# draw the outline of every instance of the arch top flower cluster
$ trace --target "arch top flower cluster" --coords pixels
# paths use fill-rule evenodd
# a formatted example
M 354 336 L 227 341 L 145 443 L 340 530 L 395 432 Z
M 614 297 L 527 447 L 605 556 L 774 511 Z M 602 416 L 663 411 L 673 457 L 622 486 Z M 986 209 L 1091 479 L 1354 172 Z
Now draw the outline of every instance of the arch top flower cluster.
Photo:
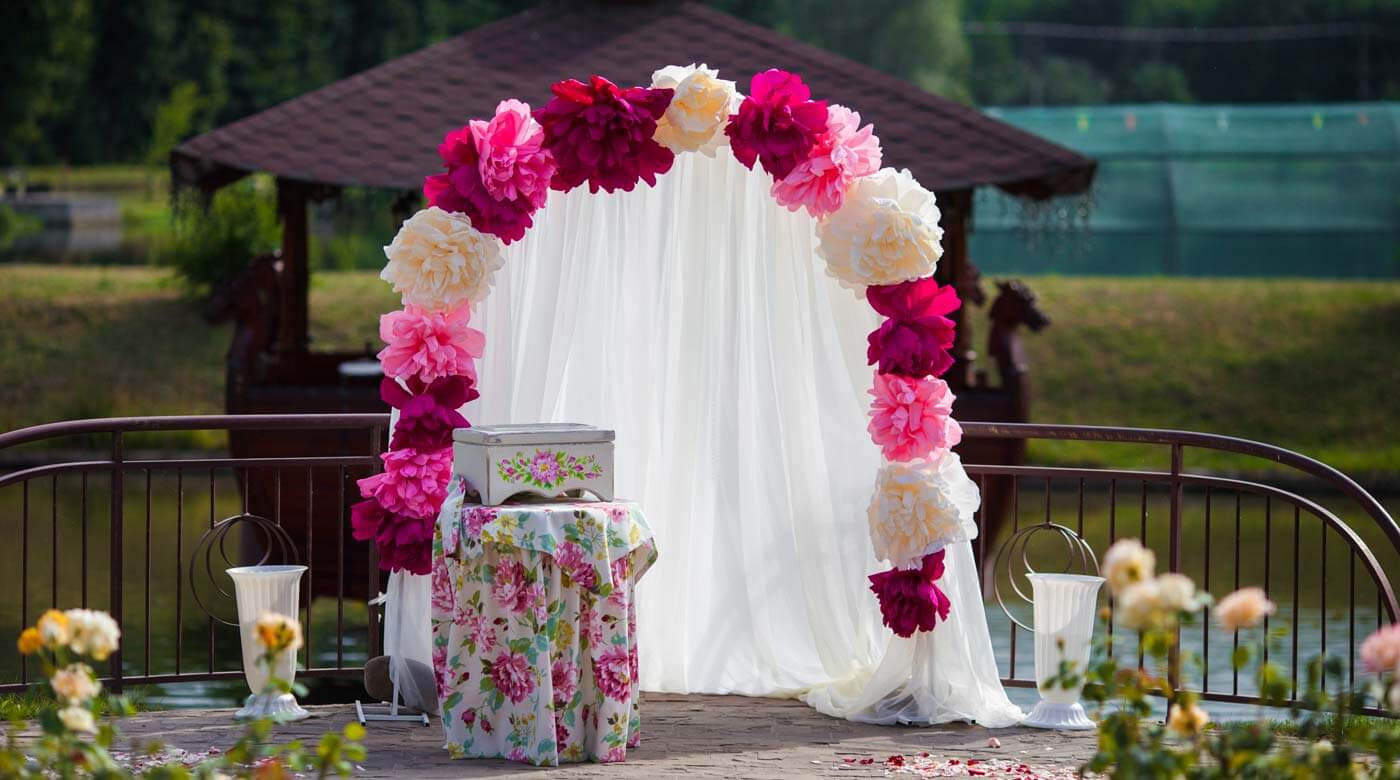
M 755 74 L 747 96 L 705 64 L 659 68 L 648 86 L 621 87 L 600 76 L 555 83 L 550 101 L 536 110 L 516 99 L 503 100 L 489 119 L 475 119 L 446 135 L 438 150 L 444 170 L 424 179 L 425 208 L 407 220 L 385 250 L 388 261 L 381 275 L 402 297 L 404 308 L 381 317 L 383 396 L 400 414 L 382 472 L 360 482 L 364 500 L 352 509 L 355 538 L 375 541 L 383 568 L 429 572 L 432 524 L 447 489 L 452 426 L 467 424 L 457 407 L 477 396 L 475 360 L 482 355 L 486 336 L 468 325 L 472 307 L 487 298 L 505 246 L 524 237 L 551 192 L 567 192 L 586 184 L 591 193 L 632 191 L 641 181 L 652 187 L 682 152 L 714 156 L 725 146 L 739 163 L 768 173 L 775 202 L 793 211 L 805 210 L 816 222 L 817 250 L 830 276 L 865 300 L 886 320 L 868 337 L 868 363 L 877 367 L 869 431 L 885 458 L 868 512 L 874 549 L 895 568 L 870 579 L 887 623 L 902 636 L 929 629 L 948 614 L 948 601 L 934 583 L 944 571 L 942 547 L 968 537 L 970 483 L 952 450 L 962 433 L 951 415 L 953 396 L 939 376 L 950 367 L 957 294 L 932 280 L 943 249 L 936 198 L 907 171 L 883 167 L 880 140 L 854 109 L 816 99 L 799 75 L 777 69 Z

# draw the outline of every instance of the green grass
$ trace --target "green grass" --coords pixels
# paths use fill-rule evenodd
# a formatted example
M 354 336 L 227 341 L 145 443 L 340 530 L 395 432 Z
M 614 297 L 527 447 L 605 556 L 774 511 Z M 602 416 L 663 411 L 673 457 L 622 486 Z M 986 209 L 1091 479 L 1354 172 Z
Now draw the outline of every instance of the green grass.
M 131 190 L 164 191 L 168 188 L 169 174 L 167 169 L 125 164 L 109 164 L 73 167 L 65 166 L 40 166 L 26 169 L 23 174 L 29 186 L 46 186 L 50 189 L 68 191 L 106 191 Z
M 0 694 L 0 722 L 8 722 L 14 720 L 30 721 L 36 719 L 41 711 L 55 706 L 55 698 L 49 690 L 41 685 L 35 685 L 22 693 L 14 694 Z M 133 688 L 125 692 L 126 698 L 137 712 L 147 712 L 159 709 L 148 700 L 148 694 L 144 688 Z M 107 711 L 104 705 L 102 711 Z
M 1055 323 L 1041 334 L 1028 334 L 1036 421 L 1194 429 L 1258 439 L 1303 452 L 1359 475 L 1400 475 L 1400 377 L 1400 283 L 1301 280 L 1154 279 L 1040 277 L 1029 280 Z M 169 272 L 156 268 L 0 265 L 0 430 L 66 418 L 135 414 L 187 414 L 220 412 L 229 326 L 208 326 Z M 320 272 L 312 274 L 312 337 L 317 348 L 359 350 L 376 343 L 376 316 L 396 305 L 395 298 L 371 271 Z M 1036 445 L 1036 458 L 1056 463 L 1141 464 L 1143 457 L 1135 448 L 1068 442 Z M 1193 452 L 1191 465 L 1232 469 L 1241 464 Z M 980 350 L 987 330 L 979 314 L 973 325 Z

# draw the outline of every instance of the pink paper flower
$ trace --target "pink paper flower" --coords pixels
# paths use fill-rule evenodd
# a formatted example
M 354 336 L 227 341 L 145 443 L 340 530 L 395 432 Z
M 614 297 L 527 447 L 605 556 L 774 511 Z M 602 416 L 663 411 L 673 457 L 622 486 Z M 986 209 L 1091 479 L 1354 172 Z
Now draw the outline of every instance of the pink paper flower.
M 847 191 L 855 178 L 872 174 L 880 169 L 882 155 L 879 140 L 873 135 L 873 125 L 859 128 L 860 115 L 840 105 L 831 105 L 828 110 L 827 129 L 810 151 L 809 156 L 773 185 L 772 194 L 778 203 L 794 211 L 804 206 L 812 217 L 819 219 L 841 208 Z
M 907 461 L 922 458 L 937 461 L 961 440 L 961 428 L 951 416 L 954 397 L 944 380 L 930 378 L 913 378 L 890 374 L 876 374 L 873 387 L 869 392 L 874 397 L 868 429 L 875 443 L 881 446 L 884 458 L 894 461 Z
M 1400 624 L 1392 624 L 1373 632 L 1360 646 L 1360 657 L 1366 669 L 1375 674 L 1391 672 L 1400 677 Z
M 429 518 L 414 517 L 387 511 L 375 496 L 351 506 L 352 537 L 359 541 L 375 541 L 379 568 L 386 571 L 405 570 L 415 574 L 428 574 L 432 569 L 432 545 L 433 521 Z
M 810 100 L 810 90 L 797 75 L 782 70 L 770 69 L 754 76 L 751 82 L 751 94 L 743 100 L 736 114 L 731 115 L 725 131 L 737 160 L 752 170 L 755 160 L 776 180 L 783 179 L 804 160 L 827 130 L 828 110 L 826 102 Z
M 566 707 L 576 694 L 579 677 L 578 668 L 571 660 L 560 658 L 554 661 L 552 665 L 552 674 L 553 702 L 557 710 Z
M 507 100 L 498 104 L 495 116 L 488 122 L 474 119 L 468 126 L 447 133 L 438 151 L 448 173 L 427 176 L 424 185 L 424 194 L 429 204 L 450 211 L 466 214 L 477 230 L 498 236 L 506 245 L 521 238 L 532 223 L 532 215 L 546 200 L 547 188 L 555 169 L 552 154 L 543 148 L 544 136 L 541 126 L 531 118 L 528 105 L 516 100 Z
M 463 303 L 443 312 L 430 312 L 411 305 L 400 311 L 391 312 L 380 317 L 379 336 L 388 345 L 378 354 L 385 376 L 406 380 L 412 377 L 426 384 L 446 376 L 465 376 L 474 383 L 477 375 L 474 361 L 484 352 L 485 336 L 481 331 L 469 327 L 470 307 Z
M 587 84 L 571 78 L 552 85 L 553 98 L 535 113 L 535 119 L 544 127 L 546 148 L 552 153 L 557 167 L 551 185 L 554 190 L 567 191 L 587 182 L 591 192 L 632 191 L 640 178 L 654 187 L 657 176 L 668 171 L 675 160 L 672 151 L 653 140 L 658 120 L 663 116 L 673 95 L 673 89 L 633 87 L 623 90 L 603 77 L 594 75 Z
M 869 335 L 867 355 L 869 364 L 878 365 L 879 373 L 918 377 L 943 374 L 953 365 L 953 359 L 949 351 L 954 342 L 955 323 L 945 316 L 958 308 L 961 302 L 952 286 L 940 287 L 931 276 L 917 280 L 891 285 L 879 285 L 866 288 L 866 299 L 876 311 L 889 319 Z
M 391 450 L 381 455 L 385 470 L 381 473 L 359 480 L 358 484 L 363 497 L 376 499 L 381 507 L 389 513 L 430 520 L 435 518 L 445 495 L 451 471 L 452 453 L 450 447 L 435 451 Z
M 517 704 L 524 700 L 535 688 L 535 683 L 528 660 L 523 654 L 503 652 L 491 663 L 490 675 L 496 688 L 512 702 Z
M 897 636 L 909 638 L 917 631 L 932 631 L 939 620 L 947 620 L 951 605 L 950 600 L 934 583 L 944 574 L 944 550 L 924 556 L 921 568 L 909 570 L 896 568 L 869 576 L 871 587 L 879 602 L 884 624 L 892 629 Z
M 616 646 L 609 646 L 603 653 L 593 659 L 594 680 L 597 688 L 608 698 L 618 701 L 625 701 L 630 697 L 631 683 L 630 662 L 627 649 Z
M 452 434 L 455 429 L 469 427 L 468 421 L 456 410 L 480 395 L 469 380 L 461 376 L 442 377 L 425 386 L 416 376 L 409 378 L 407 389 L 393 378 L 385 377 L 381 383 L 381 398 L 392 407 L 401 410 L 390 445 L 394 449 L 439 450 L 452 444 Z

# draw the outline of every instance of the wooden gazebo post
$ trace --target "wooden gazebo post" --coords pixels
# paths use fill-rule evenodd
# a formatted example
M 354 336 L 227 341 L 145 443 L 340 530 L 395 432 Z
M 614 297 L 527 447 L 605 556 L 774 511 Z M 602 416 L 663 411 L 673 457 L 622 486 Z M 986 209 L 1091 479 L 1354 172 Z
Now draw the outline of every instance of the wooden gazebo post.
M 943 254 L 935 277 L 941 285 L 953 285 L 964 304 L 949 316 L 957 325 L 952 353 L 955 362 L 945 378 L 951 388 L 957 393 L 974 384 L 973 374 L 975 354 L 971 329 L 966 316 L 969 307 L 978 301 L 970 300 L 980 277 L 968 258 L 968 235 L 970 231 L 972 191 L 964 189 L 937 192 L 936 197 L 941 216 Z
M 309 292 L 309 240 L 308 207 L 312 186 L 279 176 L 277 180 L 277 205 L 283 231 L 280 257 L 283 265 L 277 352 L 282 354 L 305 353 L 309 346 L 308 330 Z

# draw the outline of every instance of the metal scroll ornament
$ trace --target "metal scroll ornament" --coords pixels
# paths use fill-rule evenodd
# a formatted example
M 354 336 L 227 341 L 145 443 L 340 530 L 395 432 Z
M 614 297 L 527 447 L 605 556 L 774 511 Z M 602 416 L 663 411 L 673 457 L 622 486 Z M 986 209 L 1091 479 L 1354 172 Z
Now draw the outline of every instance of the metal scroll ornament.
M 262 516 L 244 513 L 219 521 L 201 536 L 192 552 L 188 569 L 191 592 L 198 606 L 212 619 L 229 626 L 239 626 L 239 621 L 226 619 L 211 609 L 208 596 L 231 602 L 236 600 L 230 577 L 225 573 L 227 569 L 243 566 L 257 566 L 273 563 L 299 563 L 297 551 L 291 538 L 280 525 Z M 254 529 L 261 537 L 262 556 L 254 560 L 246 560 L 239 553 L 232 556 L 227 548 L 230 532 L 239 527 Z M 246 550 L 244 534 L 233 534 L 232 544 Z

